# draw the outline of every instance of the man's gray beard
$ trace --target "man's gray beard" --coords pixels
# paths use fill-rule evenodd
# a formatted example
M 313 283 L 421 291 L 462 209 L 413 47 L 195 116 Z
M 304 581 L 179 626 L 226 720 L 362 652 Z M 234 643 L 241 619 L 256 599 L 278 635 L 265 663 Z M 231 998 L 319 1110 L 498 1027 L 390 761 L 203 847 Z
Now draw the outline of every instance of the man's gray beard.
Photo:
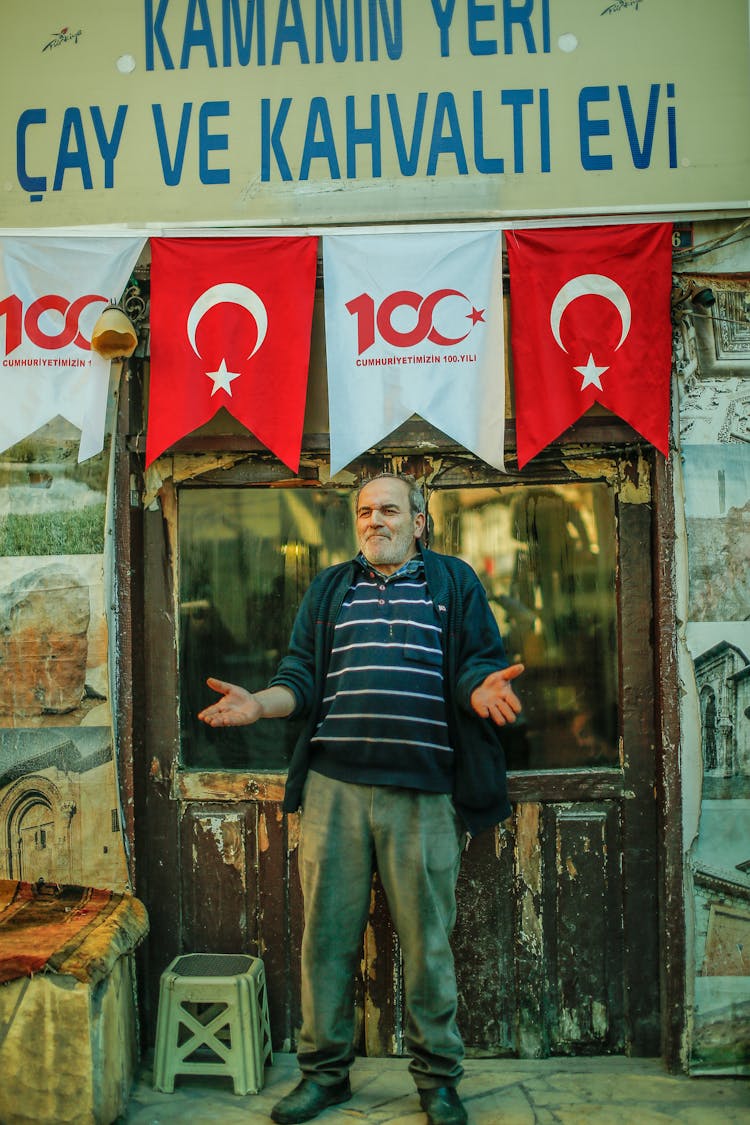
M 415 552 L 415 537 L 410 530 L 407 536 L 406 532 L 387 539 L 376 537 L 371 537 L 360 544 L 363 555 L 373 566 L 384 565 L 399 565 Z

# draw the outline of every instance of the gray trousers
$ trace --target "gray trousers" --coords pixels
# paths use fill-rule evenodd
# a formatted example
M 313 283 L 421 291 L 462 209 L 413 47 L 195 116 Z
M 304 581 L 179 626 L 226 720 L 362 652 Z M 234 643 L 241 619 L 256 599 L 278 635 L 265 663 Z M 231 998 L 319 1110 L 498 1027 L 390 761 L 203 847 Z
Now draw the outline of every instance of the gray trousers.
M 457 995 L 454 962 L 449 940 L 456 918 L 455 890 L 464 836 L 450 796 L 405 789 L 344 783 L 311 771 L 304 790 L 299 859 L 305 914 L 302 948 L 302 1021 L 297 1058 L 303 1074 L 326 1086 L 345 1079 L 354 1058 L 354 982 L 361 958 L 362 938 L 369 911 L 373 870 L 378 871 L 403 954 L 407 1013 L 406 1045 L 411 1057 L 410 1070 L 418 1088 L 457 1084 L 462 1074 L 463 1045 L 456 1024 Z

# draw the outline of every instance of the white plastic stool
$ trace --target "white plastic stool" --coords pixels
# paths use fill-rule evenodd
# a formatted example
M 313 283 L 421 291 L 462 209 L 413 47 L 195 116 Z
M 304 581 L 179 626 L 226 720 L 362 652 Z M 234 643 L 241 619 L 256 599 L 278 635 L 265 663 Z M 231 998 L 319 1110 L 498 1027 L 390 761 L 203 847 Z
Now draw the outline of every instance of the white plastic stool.
M 264 1083 L 264 1064 L 273 1062 L 264 969 L 262 959 L 242 954 L 191 954 L 176 957 L 161 975 L 154 1070 L 154 1088 L 164 1092 L 174 1092 L 175 1075 L 188 1074 L 231 1076 L 235 1095 L 258 1093 Z

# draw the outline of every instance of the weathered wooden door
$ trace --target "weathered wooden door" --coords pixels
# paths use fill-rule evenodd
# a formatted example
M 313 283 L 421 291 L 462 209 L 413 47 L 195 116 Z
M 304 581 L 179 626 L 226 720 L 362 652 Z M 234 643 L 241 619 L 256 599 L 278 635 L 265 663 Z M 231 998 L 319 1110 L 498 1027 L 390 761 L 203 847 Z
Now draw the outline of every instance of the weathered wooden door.
M 601 457 L 552 464 L 520 479 L 493 474 L 466 456 L 434 462 L 426 479 L 432 545 L 467 558 L 483 578 L 511 657 L 525 661 L 523 726 L 512 732 L 507 747 L 514 815 L 507 824 L 472 841 L 464 858 L 455 944 L 463 1030 L 470 1052 L 532 1056 L 554 1053 L 659 1052 L 655 774 L 656 757 L 651 578 L 651 512 L 648 465 L 641 459 Z M 262 723 L 248 731 L 212 731 L 193 718 L 211 694 L 203 685 L 207 674 L 261 687 L 282 653 L 298 601 L 315 571 L 353 552 L 349 492 L 310 481 L 286 481 L 265 461 L 248 459 L 232 468 L 200 473 L 200 465 L 182 466 L 183 486 L 165 483 L 145 516 L 142 662 L 142 759 L 136 771 L 138 893 L 148 902 L 152 929 L 145 957 L 146 1009 L 153 1028 L 159 973 L 180 951 L 248 951 L 262 955 L 266 966 L 275 1047 L 293 1048 L 299 1023 L 299 949 L 303 913 L 296 868 L 297 818 L 280 813 L 283 780 L 294 732 L 289 723 Z M 373 1055 L 402 1050 L 403 1002 L 399 952 L 376 879 L 360 977 L 360 1048 Z

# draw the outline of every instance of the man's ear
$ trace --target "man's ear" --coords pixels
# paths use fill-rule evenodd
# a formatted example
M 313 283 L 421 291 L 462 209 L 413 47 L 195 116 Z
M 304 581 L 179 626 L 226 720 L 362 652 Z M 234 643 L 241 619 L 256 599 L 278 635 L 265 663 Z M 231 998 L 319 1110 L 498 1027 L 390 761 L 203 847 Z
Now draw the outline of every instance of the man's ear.
M 420 512 L 415 514 L 415 538 L 420 539 L 423 535 L 426 523 L 426 517 L 424 513 Z

